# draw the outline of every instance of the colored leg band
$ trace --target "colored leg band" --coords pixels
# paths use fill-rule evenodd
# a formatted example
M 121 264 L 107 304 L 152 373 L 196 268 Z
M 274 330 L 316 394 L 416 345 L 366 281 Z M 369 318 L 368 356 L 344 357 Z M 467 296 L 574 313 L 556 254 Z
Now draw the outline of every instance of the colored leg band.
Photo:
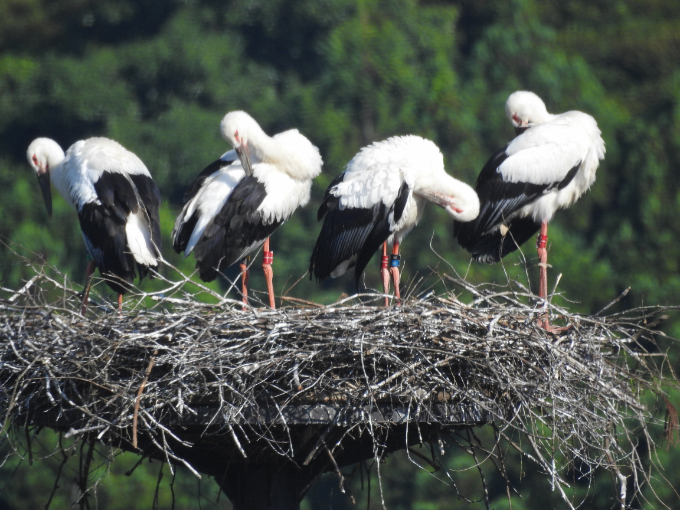
M 383 255 L 381 261 L 381 269 L 387 269 L 389 266 L 389 259 L 387 255 Z
M 273 255 L 274 255 L 272 251 L 264 251 L 263 256 L 263 265 L 271 265 L 273 262 Z
M 539 234 L 537 240 L 537 248 L 541 249 L 542 248 L 546 248 L 548 239 L 548 236 L 546 235 Z
M 402 257 L 398 254 L 392 254 L 391 256 L 390 263 L 391 267 L 399 267 L 400 265 L 400 259 Z

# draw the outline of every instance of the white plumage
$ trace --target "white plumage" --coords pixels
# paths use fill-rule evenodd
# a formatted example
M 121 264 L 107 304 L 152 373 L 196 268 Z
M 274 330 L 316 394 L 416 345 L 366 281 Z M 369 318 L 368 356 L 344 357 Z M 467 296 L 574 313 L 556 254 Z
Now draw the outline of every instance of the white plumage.
M 237 159 L 234 150 L 228 152 L 219 159 L 226 165 L 207 178 L 191 200 L 187 202 L 177 221 L 181 218 L 191 218 L 196 215 L 197 220 L 187 244 L 183 251 L 185 257 L 189 255 L 201 238 L 205 229 L 220 211 L 236 185 L 245 177 L 245 173 L 240 163 L 234 163 Z M 176 223 L 173 239 L 175 238 L 175 232 L 178 228 Z
M 384 243 L 393 243 L 393 259 L 398 260 L 398 247 L 404 237 L 420 221 L 426 201 L 432 202 L 444 208 L 457 221 L 470 221 L 478 215 L 479 199 L 471 187 L 446 173 L 442 154 L 434 143 L 417 136 L 410 135 L 390 138 L 363 148 L 348 164 L 346 170 L 333 181 L 327 190 L 318 214 L 319 220 L 326 216 L 310 262 L 310 272 L 318 281 L 342 275 L 349 267 L 355 266 L 355 280 L 358 286 L 360 276 L 376 250 Z M 392 277 L 398 277 L 398 269 L 394 269 Z
M 557 210 L 571 206 L 595 181 L 597 167 L 605 155 L 605 144 L 594 117 L 579 111 L 571 111 L 560 114 L 549 114 L 541 98 L 531 92 L 519 91 L 510 95 L 506 103 L 506 114 L 519 136 L 490 158 L 480 173 L 475 187 L 481 202 L 480 214 L 474 222 L 455 224 L 454 233 L 461 245 L 472 254 L 475 260 L 490 263 L 496 262 L 522 244 L 541 229 L 538 244 L 541 272 L 540 296 L 547 297 L 547 280 L 545 269 L 547 265 L 547 225 Z
M 461 245 L 471 252 L 476 260 L 492 263 L 514 250 L 539 230 L 541 224 L 549 222 L 557 210 L 571 206 L 594 182 L 599 161 L 605 156 L 605 145 L 595 119 L 589 115 L 575 110 L 557 115 L 549 114 L 540 98 L 531 92 L 520 91 L 512 94 L 506 103 L 506 114 L 521 134 L 493 156 L 487 163 L 480 174 L 475 188 L 481 200 L 481 213 L 475 221 L 456 225 L 455 233 Z
M 50 182 L 77 211 L 86 244 L 90 254 L 111 287 L 121 295 L 127 291 L 134 280 L 136 263 L 140 277 L 147 275 L 150 267 L 156 267 L 161 257 L 161 245 L 159 216 L 160 194 L 147 169 L 139 158 L 116 142 L 106 138 L 92 138 L 75 142 L 65 154 L 54 140 L 39 137 L 28 146 L 27 157 L 38 177 L 49 216 L 52 212 Z
M 176 221 L 172 236 L 175 250 L 187 256 L 193 251 L 203 281 L 212 281 L 221 269 L 231 265 L 247 256 L 268 241 L 269 236 L 299 208 L 309 202 L 312 179 L 319 175 L 323 163 L 318 149 L 295 128 L 269 137 L 251 116 L 241 111 L 227 113 L 221 123 L 221 134 L 234 148 L 203 170 L 189 188 L 185 196 L 186 204 Z M 265 251 L 273 257 L 266 244 Z M 269 300 L 273 304 L 273 294 Z

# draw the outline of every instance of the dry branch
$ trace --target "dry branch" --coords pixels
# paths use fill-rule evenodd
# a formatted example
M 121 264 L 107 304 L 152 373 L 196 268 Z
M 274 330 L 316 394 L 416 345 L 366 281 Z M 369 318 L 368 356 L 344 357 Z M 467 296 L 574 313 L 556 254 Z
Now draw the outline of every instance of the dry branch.
M 241 303 L 194 285 L 219 302 L 209 305 L 184 289 L 190 280 L 168 283 L 167 292 L 127 297 L 128 309 L 121 318 L 94 290 L 87 316 L 81 316 L 77 291 L 64 287 L 56 270 L 37 264 L 34 276 L 18 291 L 0 290 L 0 408 L 4 432 L 28 424 L 46 425 L 80 438 L 131 448 L 144 438 L 144 454 L 183 463 L 193 469 L 185 454 L 203 441 L 230 446 L 237 456 L 266 455 L 294 458 L 301 466 L 326 457 L 316 455 L 321 447 L 337 469 L 339 452 L 357 438 L 372 437 L 375 456 L 382 455 L 376 439 L 395 425 L 405 424 L 422 436 L 421 425 L 443 430 L 495 421 L 497 436 L 543 467 L 561 492 L 567 485 L 563 476 L 576 459 L 590 472 L 600 467 L 614 471 L 619 478 L 634 473 L 638 492 L 649 476 L 635 454 L 630 423 L 643 428 L 659 422 L 642 399 L 649 393 L 664 396 L 664 356 L 657 348 L 658 333 L 647 326 L 669 309 L 647 307 L 607 316 L 584 316 L 551 306 L 552 319 L 573 326 L 562 336 L 554 336 L 537 327 L 537 320 L 547 309 L 536 306 L 532 296 L 514 289 L 478 288 L 456 279 L 457 290 L 472 294 L 471 304 L 462 304 L 454 294 L 407 300 L 401 307 L 384 308 L 365 304 L 360 295 L 330 306 L 242 310 Z M 502 447 L 486 451 L 503 470 Z M 299 426 L 314 432 L 300 451 Z M 532 450 L 524 451 L 515 438 L 526 437 Z M 672 409 L 666 423 L 677 428 L 677 416 Z M 343 432 L 336 437 L 328 433 L 337 428 Z

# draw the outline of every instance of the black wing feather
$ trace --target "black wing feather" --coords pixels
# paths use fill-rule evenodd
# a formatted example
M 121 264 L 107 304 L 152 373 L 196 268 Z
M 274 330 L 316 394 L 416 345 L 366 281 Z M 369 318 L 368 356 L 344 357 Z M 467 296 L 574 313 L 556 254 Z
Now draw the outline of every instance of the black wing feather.
M 509 157 L 506 152 L 507 146 L 495 153 L 486 164 L 480 173 L 475 188 L 481 202 L 479 215 L 474 221 L 462 223 L 454 221 L 454 234 L 460 245 L 473 255 L 475 260 L 491 263 L 498 262 L 501 258 L 515 250 L 539 230 L 541 224 L 530 218 L 518 218 L 514 216 L 517 211 L 554 189 L 563 189 L 573 180 L 580 166 L 580 161 L 570 170 L 562 181 L 544 184 L 538 184 L 522 182 L 505 182 L 497 169 Z M 502 237 L 499 227 L 503 223 L 510 230 Z
M 323 198 L 322 203 L 317 212 L 317 221 L 320 221 L 326 214 L 330 209 L 337 206 L 339 198 L 331 194 L 335 187 L 344 180 L 345 173 L 343 172 L 334 178 L 326 190 Z
M 183 200 L 184 204 L 193 199 L 201 188 L 206 179 L 223 168 L 230 166 L 236 159 L 228 160 L 219 159 L 211 163 L 199 173 L 195 179 L 191 182 L 184 195 Z
M 127 176 L 117 172 L 104 172 L 100 178 L 94 185 L 100 203 L 92 202 L 84 204 L 78 212 L 79 221 L 90 253 L 103 276 L 114 275 L 106 281 L 114 291 L 123 294 L 128 291 L 135 278 L 135 262 L 128 246 L 125 228 L 128 215 L 136 213 L 145 205 L 139 201 L 148 200 L 149 206 L 147 213 L 150 223 L 150 227 L 156 246 L 160 251 L 160 223 L 158 217 L 158 209 L 161 199 L 157 188 L 151 179 L 145 176 Z M 137 265 L 141 278 L 149 272 L 147 266 Z
M 258 210 L 266 196 L 266 190 L 264 184 L 257 180 L 255 176 L 251 175 L 243 178 L 234 189 L 220 212 L 216 215 L 211 224 L 207 226 L 195 248 L 194 252 L 201 279 L 205 281 L 213 281 L 221 269 L 228 267 L 259 247 L 286 219 L 265 224 Z
M 190 218 L 183 217 L 183 211 L 178 217 L 172 232 L 173 248 L 177 254 L 185 251 L 199 218 L 199 216 L 195 210 Z M 235 160 L 228 160 L 218 159 L 203 169 L 191 183 L 184 194 L 183 203 L 185 204 L 192 200 L 200 190 L 204 184 L 207 178 L 224 168 L 231 165 Z
M 143 175 L 129 175 L 136 188 L 142 206 L 146 211 L 146 215 L 153 245 L 151 250 L 158 259 L 161 255 L 162 251 L 162 241 L 159 212 L 160 207 L 162 202 L 159 189 L 151 177 Z M 148 275 L 148 266 L 137 264 L 141 279 Z
M 398 221 L 402 215 L 411 192 L 407 184 L 403 183 L 395 202 L 388 208 L 382 201 L 368 209 L 349 208 L 339 209 L 339 198 L 330 194 L 331 188 L 341 180 L 342 175 L 335 179 L 327 191 L 319 211 L 319 217 L 325 216 L 324 223 L 310 260 L 310 276 L 320 282 L 327 278 L 343 262 L 356 258 L 349 267 L 355 266 L 355 282 L 358 286 L 361 275 L 377 249 L 392 233 L 389 220 L 390 213 L 394 213 L 394 220 Z
M 176 221 L 176 222 L 172 232 L 173 248 L 177 254 L 185 251 L 199 218 L 199 215 L 195 211 L 189 219 L 184 218 L 184 221 L 180 221 L 182 212 Z

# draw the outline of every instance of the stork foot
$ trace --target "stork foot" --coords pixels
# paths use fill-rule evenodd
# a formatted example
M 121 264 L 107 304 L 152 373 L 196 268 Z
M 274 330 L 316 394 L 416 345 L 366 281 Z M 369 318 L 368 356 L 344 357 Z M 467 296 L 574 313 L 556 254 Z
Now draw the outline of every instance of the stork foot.
M 547 314 L 544 318 L 540 318 L 537 323 L 537 325 L 549 333 L 559 335 L 571 329 L 573 327 L 572 323 L 565 326 L 557 327 L 550 324 Z

